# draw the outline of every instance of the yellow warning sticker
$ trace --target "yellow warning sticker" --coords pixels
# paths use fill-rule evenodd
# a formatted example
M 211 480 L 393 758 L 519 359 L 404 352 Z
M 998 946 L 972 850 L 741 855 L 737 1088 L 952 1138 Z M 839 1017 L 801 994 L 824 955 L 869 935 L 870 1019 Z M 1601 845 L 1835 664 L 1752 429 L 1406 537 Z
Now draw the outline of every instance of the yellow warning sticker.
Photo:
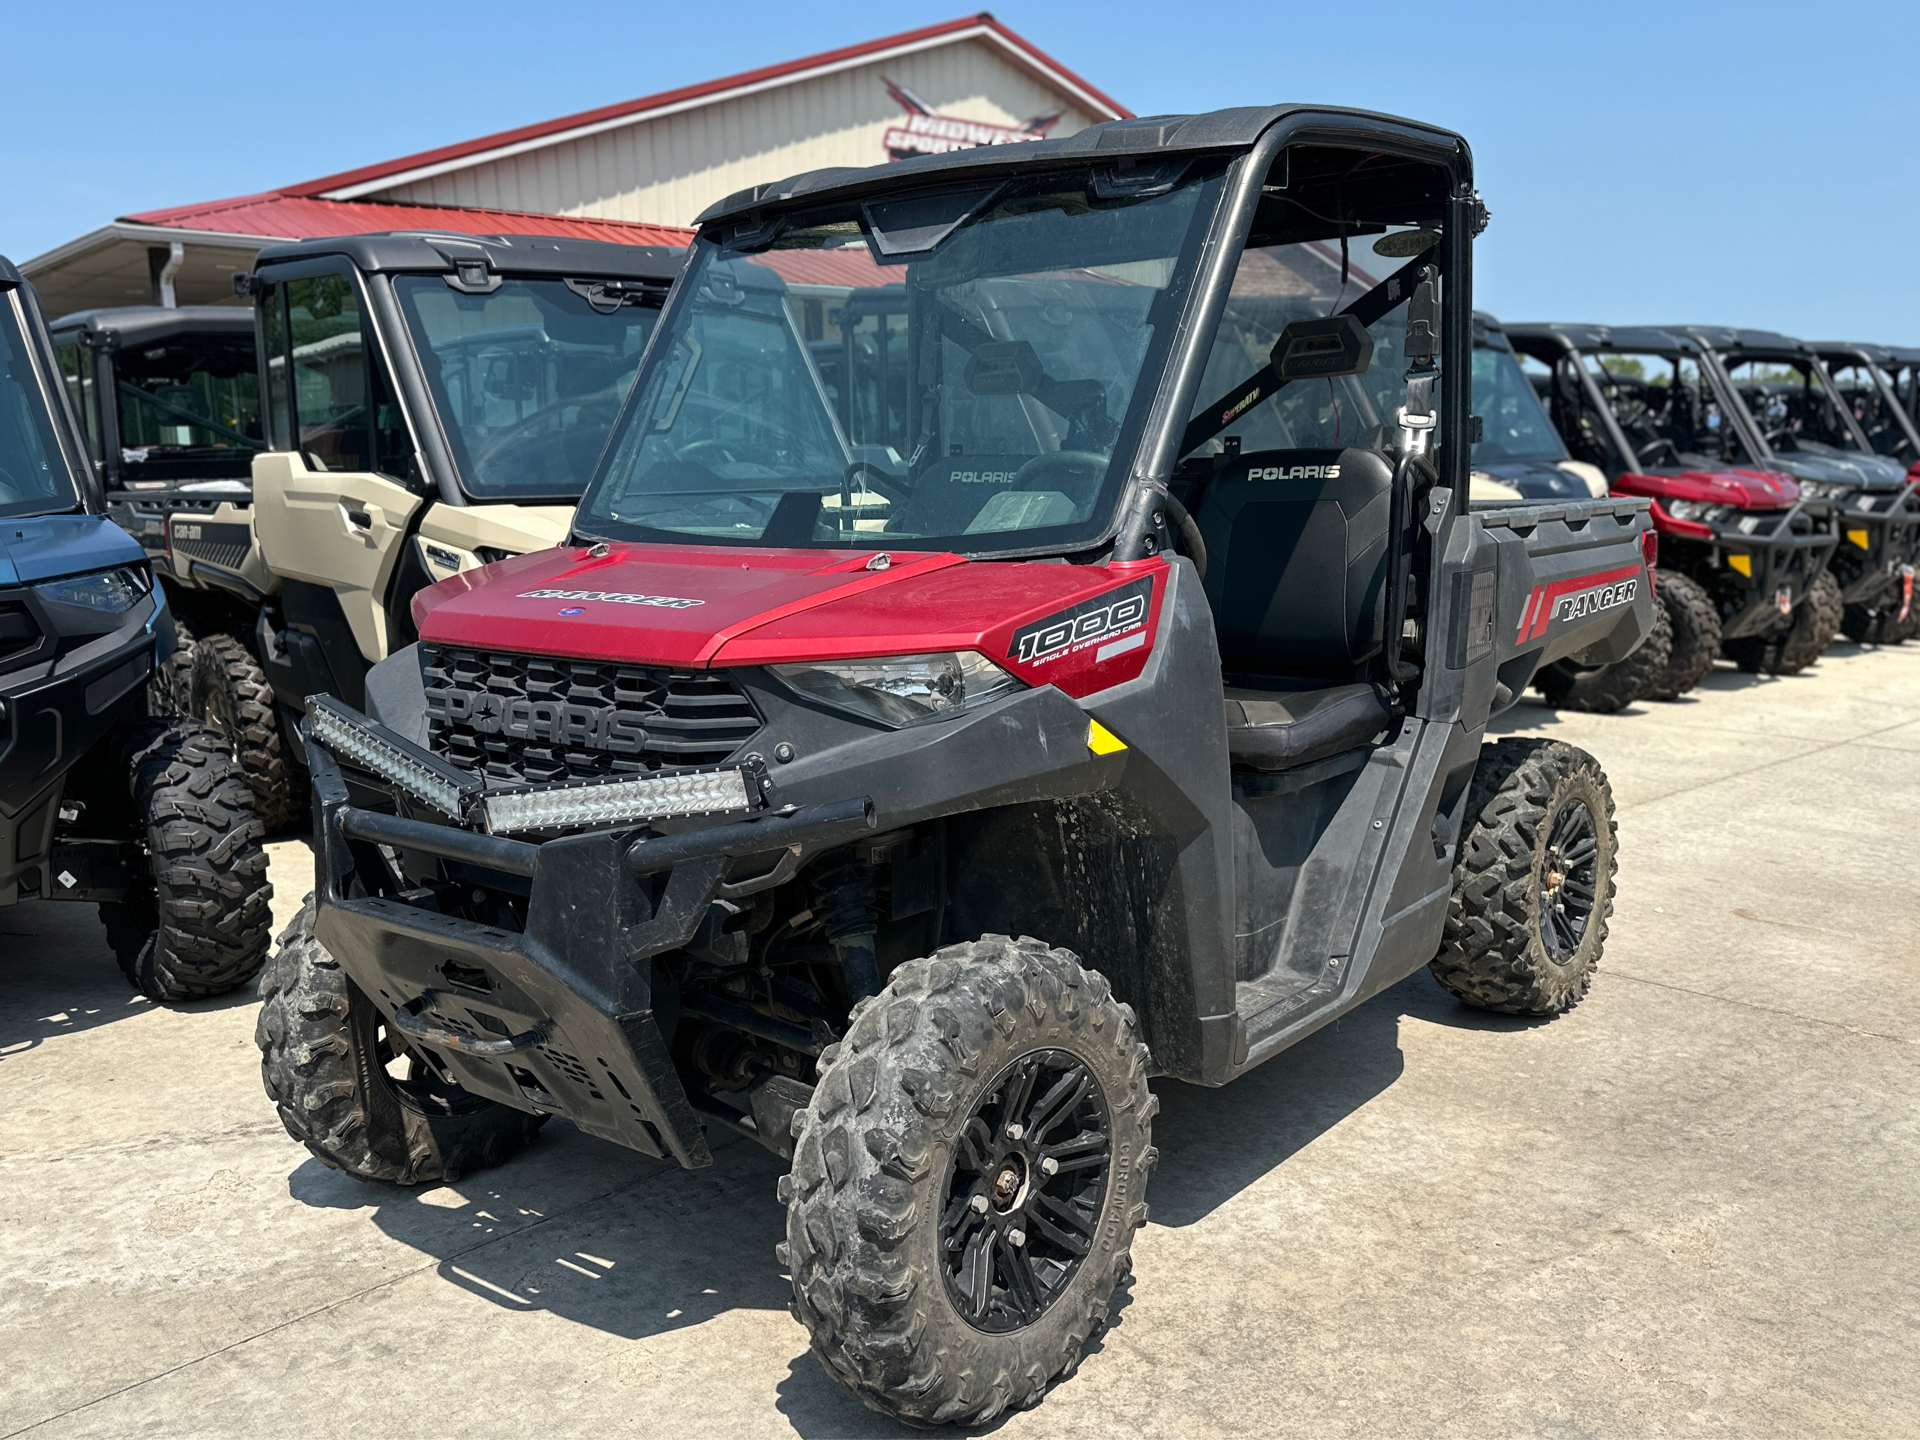
M 1850 542 L 1863 549 L 1870 549 L 1869 532 L 1864 528 L 1854 528 L 1846 531 L 1847 538 Z
M 1752 560 L 1750 555 L 1737 553 L 1727 555 L 1727 564 L 1742 574 L 1750 577 L 1752 573 Z
M 1090 721 L 1087 739 L 1087 746 L 1095 755 L 1106 755 L 1123 751 L 1128 748 L 1124 742 L 1097 721 Z

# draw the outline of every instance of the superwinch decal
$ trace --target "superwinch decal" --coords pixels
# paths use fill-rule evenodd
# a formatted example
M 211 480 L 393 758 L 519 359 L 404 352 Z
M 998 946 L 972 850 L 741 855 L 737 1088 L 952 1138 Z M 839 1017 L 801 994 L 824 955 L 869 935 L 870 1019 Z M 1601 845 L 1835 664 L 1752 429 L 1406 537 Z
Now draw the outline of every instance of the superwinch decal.
M 1544 636 L 1553 621 L 1580 618 L 1631 603 L 1636 596 L 1641 567 L 1633 566 L 1599 574 L 1575 577 L 1534 587 L 1523 610 L 1516 639 L 1517 645 Z
M 1095 664 L 1146 645 L 1147 637 L 1145 628 L 1152 595 L 1152 577 L 1144 577 L 1086 600 L 1015 631 L 1007 656 L 1029 665 L 1042 665 L 1093 648 Z
M 521 592 L 518 597 L 575 601 L 583 600 L 662 608 L 685 609 L 705 604 L 702 599 L 656 596 L 619 592 L 609 592 L 552 588 L 543 588 L 528 592 Z

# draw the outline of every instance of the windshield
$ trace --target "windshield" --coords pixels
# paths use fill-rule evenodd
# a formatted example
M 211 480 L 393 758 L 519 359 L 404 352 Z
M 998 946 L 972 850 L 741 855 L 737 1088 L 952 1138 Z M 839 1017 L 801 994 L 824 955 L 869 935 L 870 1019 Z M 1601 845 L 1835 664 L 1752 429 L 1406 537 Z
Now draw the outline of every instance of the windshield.
M 255 340 L 251 332 L 229 335 L 181 334 L 146 346 L 130 346 L 113 353 L 112 360 L 122 476 L 128 481 L 249 476 L 252 454 L 263 449 Z
M 1471 446 L 1472 463 L 1477 466 L 1505 461 L 1533 460 L 1554 463 L 1568 458 L 1568 453 L 1548 417 L 1535 390 L 1510 349 L 1502 341 L 1473 347 L 1471 412 L 1482 419 L 1482 438 Z
M 1768 359 L 1723 357 L 1722 362 L 1730 382 L 1770 448 L 1784 454 L 1830 450 L 1861 452 L 1867 448 L 1812 362 L 1804 359 Z
M 1863 358 L 1840 354 L 1829 360 L 1827 367 L 1837 396 L 1866 437 L 1873 450 L 1908 465 L 1920 460 L 1920 452 L 1911 423 L 1902 410 L 1885 373 Z
M 602 476 L 581 506 L 581 530 L 617 536 L 799 546 L 877 545 L 973 552 L 1085 545 L 1104 532 L 1155 375 L 1218 187 L 1218 176 L 1186 181 L 1152 198 L 1115 196 L 1103 171 L 1057 172 L 970 191 L 908 194 L 797 217 L 753 251 L 702 241 Z
M 1719 394 L 1697 358 L 1647 352 L 1589 351 L 1582 357 L 1633 451 L 1632 465 L 1651 469 L 1752 463 L 1732 422 L 1722 412 Z
M 584 491 L 659 314 L 659 295 L 635 290 L 625 295 L 562 279 L 505 279 L 489 294 L 456 292 L 440 275 L 407 275 L 395 280 L 397 293 L 467 493 L 481 499 L 575 498 Z
M 43 387 L 30 356 L 16 296 L 10 291 L 0 291 L 0 515 L 26 515 L 73 508 L 78 501 L 50 409 L 50 395 Z

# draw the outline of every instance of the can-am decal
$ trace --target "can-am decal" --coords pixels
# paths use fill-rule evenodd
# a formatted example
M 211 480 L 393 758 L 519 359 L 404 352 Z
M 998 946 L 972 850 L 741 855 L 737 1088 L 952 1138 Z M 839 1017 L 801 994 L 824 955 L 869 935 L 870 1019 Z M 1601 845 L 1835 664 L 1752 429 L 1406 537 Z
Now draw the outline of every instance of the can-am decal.
M 1636 565 L 1600 574 L 1574 577 L 1547 585 L 1535 586 L 1522 613 L 1516 643 L 1520 644 L 1543 636 L 1553 622 L 1578 619 L 1631 603 L 1636 595 L 1641 568 Z
M 517 598 L 551 599 L 573 601 L 585 600 L 630 605 L 680 609 L 695 607 L 705 603 L 701 599 L 644 595 L 640 594 L 554 588 L 543 588 L 528 592 L 521 592 Z
M 1019 629 L 1014 635 L 1007 656 L 1027 665 L 1047 665 L 1065 656 L 1093 649 L 1095 664 L 1142 647 L 1147 639 L 1145 628 L 1152 594 L 1152 577 L 1144 577 L 1076 604 Z

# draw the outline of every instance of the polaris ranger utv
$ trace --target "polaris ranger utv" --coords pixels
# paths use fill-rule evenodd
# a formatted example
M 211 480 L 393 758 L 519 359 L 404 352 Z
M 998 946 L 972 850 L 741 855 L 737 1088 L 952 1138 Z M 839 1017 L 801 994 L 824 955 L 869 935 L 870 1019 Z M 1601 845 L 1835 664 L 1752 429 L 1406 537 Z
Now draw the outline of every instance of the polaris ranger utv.
M 101 513 L 103 496 L 61 389 L 61 374 L 32 288 L 0 257 L 0 907 L 34 898 L 95 903 L 123 972 L 151 1000 L 178 1001 L 224 993 L 251 979 L 268 953 L 270 887 L 249 794 L 222 739 L 198 727 L 147 716 L 146 689 L 173 642 L 171 615 L 141 547 Z
M 1472 466 L 1470 504 L 1497 507 L 1521 503 L 1557 503 L 1571 497 L 1589 498 L 1608 494 L 1607 477 L 1597 466 L 1573 459 L 1554 428 L 1496 318 L 1482 311 L 1473 315 Z M 1718 652 L 1718 628 L 1710 637 L 1687 627 L 1688 649 L 1675 654 L 1672 610 L 1681 605 L 1683 626 L 1690 617 L 1686 580 L 1677 589 L 1657 575 L 1655 625 L 1639 648 L 1620 662 L 1589 667 L 1567 658 L 1540 670 L 1533 681 L 1551 706 L 1614 714 L 1640 698 L 1672 699 L 1692 687 L 1711 666 Z
M 1830 566 L 1844 609 L 1833 625 L 1858 639 L 1898 624 L 1898 616 L 1910 608 L 1915 563 L 1920 560 L 1920 491 L 1899 461 L 1876 454 L 1855 419 L 1838 400 L 1831 377 L 1816 354 L 1800 342 L 1771 332 L 1693 326 L 1686 333 L 1703 347 L 1710 363 L 1724 376 L 1754 442 L 1765 450 L 1761 464 L 1794 475 L 1804 493 L 1834 500 L 1840 539 Z
M 1839 587 L 1826 571 L 1839 540 L 1832 501 L 1808 498 L 1794 478 L 1770 468 L 1721 375 L 1693 339 L 1660 329 L 1572 324 L 1515 324 L 1506 328 L 1568 449 L 1603 470 L 1614 493 L 1648 496 L 1661 547 L 1660 587 L 1666 598 L 1676 654 L 1686 656 L 1696 684 L 1720 652 L 1750 672 L 1793 673 L 1813 662 L 1830 641 L 1840 613 Z
M 244 306 L 163 307 L 151 305 L 79 312 L 54 321 L 50 327 L 61 374 L 93 462 L 104 482 L 110 516 L 141 543 L 167 594 L 176 634 L 175 649 L 156 675 L 161 702 L 178 711 L 188 703 L 194 638 L 211 618 L 216 625 L 235 605 L 254 606 L 270 583 L 256 548 L 221 541 L 248 526 L 252 456 L 263 450 L 253 313 Z
M 1834 382 L 1835 394 L 1876 453 L 1906 467 L 1909 480 L 1920 480 L 1920 425 L 1903 402 L 1897 385 L 1901 353 L 1892 347 L 1818 341 L 1809 347 L 1818 355 Z M 1867 643 L 1900 644 L 1920 633 L 1920 608 L 1913 601 L 1911 565 L 1904 575 L 1899 604 L 1870 612 L 1861 607 L 1850 608 L 1841 625 L 1850 638 Z
M 674 248 L 533 237 L 401 233 L 339 237 L 266 247 L 235 289 L 252 296 L 264 441 L 234 495 L 212 502 L 203 487 L 178 486 L 134 500 L 143 528 L 162 522 L 170 556 L 210 588 L 189 616 L 199 633 L 184 707 L 232 740 L 269 828 L 287 825 L 306 805 L 297 726 L 307 695 L 326 692 L 359 704 L 365 668 L 413 638 L 408 602 L 420 588 L 488 561 L 560 541 L 685 252 Z
M 873 1407 L 923 1423 L 980 1423 L 1038 1399 L 1102 1323 L 1146 1211 L 1155 1073 L 1221 1085 L 1425 965 L 1468 1003 L 1533 1016 L 1563 1012 L 1586 993 L 1612 908 L 1616 839 L 1606 778 L 1591 756 L 1544 739 L 1481 744 L 1487 719 L 1558 658 L 1623 659 L 1652 625 L 1645 501 L 1611 499 L 1468 513 L 1466 423 L 1470 375 L 1471 240 L 1485 218 L 1459 136 L 1361 111 L 1281 107 L 1109 123 L 1060 139 L 811 174 L 738 194 L 710 210 L 565 547 L 497 563 L 416 596 L 419 640 L 368 672 L 365 709 L 322 696 L 306 719 L 318 846 L 316 891 L 269 965 L 258 1032 L 266 1086 L 290 1132 L 326 1162 L 367 1178 L 420 1183 L 503 1158 L 555 1113 L 613 1142 L 704 1167 L 715 1127 L 792 1157 L 781 1260 L 819 1358 Z M 904 386 L 870 364 L 853 412 L 893 432 L 845 427 L 792 288 L 841 289 L 823 323 L 872 324 L 856 296 L 890 289 L 900 302 Z M 1388 274 L 1356 293 L 1345 252 L 1368 243 Z

